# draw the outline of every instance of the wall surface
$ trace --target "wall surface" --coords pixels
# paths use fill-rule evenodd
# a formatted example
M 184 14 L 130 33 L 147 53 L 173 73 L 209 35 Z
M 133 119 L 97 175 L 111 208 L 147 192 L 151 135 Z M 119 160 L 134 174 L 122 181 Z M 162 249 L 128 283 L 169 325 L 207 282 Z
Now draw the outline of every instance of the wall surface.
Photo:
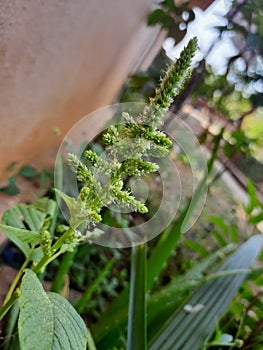
M 152 48 L 156 48 L 156 39 L 160 33 L 158 27 L 146 27 L 146 16 L 153 6 L 149 0 L 74 0 L 0 0 L 0 38 L 1 42 L 0 59 L 0 80 L 1 84 L 0 105 L 0 123 L 1 127 L 0 154 L 1 177 L 5 176 L 5 170 L 11 162 L 28 163 L 40 160 L 45 166 L 46 158 L 53 159 L 63 136 L 74 123 L 87 114 L 103 106 L 111 104 L 128 75 L 142 64 L 148 64 Z M 93 121 L 91 131 L 97 128 Z

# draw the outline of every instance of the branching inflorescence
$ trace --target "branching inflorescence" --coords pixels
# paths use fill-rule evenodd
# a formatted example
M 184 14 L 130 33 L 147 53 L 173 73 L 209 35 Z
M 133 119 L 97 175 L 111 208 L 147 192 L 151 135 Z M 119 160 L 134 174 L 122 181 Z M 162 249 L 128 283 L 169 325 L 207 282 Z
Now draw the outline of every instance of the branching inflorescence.
M 179 57 L 167 71 L 149 104 L 144 108 L 142 113 L 135 117 L 126 112 L 122 113 L 120 125 L 111 126 L 103 136 L 103 140 L 105 144 L 105 157 L 99 156 L 91 150 L 84 151 L 84 163 L 73 154 L 69 154 L 68 159 L 82 185 L 79 195 L 76 199 L 69 197 L 63 193 L 57 191 L 69 208 L 70 214 L 70 225 L 74 229 L 83 223 L 87 224 L 100 222 L 102 219 L 100 213 L 102 208 L 111 204 L 141 213 L 147 213 L 147 208 L 143 202 L 136 200 L 131 192 L 124 188 L 124 178 L 131 176 L 142 176 L 158 171 L 158 165 L 151 161 L 151 157 L 162 157 L 168 154 L 172 143 L 170 139 L 161 131 L 156 128 L 162 123 L 164 114 L 168 109 L 173 99 L 182 89 L 191 72 L 190 67 L 191 61 L 197 48 L 197 38 L 192 38 Z

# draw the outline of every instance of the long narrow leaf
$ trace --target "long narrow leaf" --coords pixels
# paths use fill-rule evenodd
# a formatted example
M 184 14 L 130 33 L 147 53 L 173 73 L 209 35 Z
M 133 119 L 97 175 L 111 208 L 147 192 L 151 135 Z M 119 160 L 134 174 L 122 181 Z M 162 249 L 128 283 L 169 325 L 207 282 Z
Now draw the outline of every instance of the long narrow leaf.
M 200 349 L 206 339 L 215 328 L 217 323 L 229 306 L 232 300 L 246 276 L 245 274 L 236 274 L 238 275 L 224 277 L 217 280 L 208 282 L 198 289 L 194 295 L 187 301 L 187 305 L 182 306 L 179 310 L 176 310 L 174 314 L 163 326 L 150 345 L 150 350 L 159 350 L 163 349 L 170 350 L 185 350 Z M 263 237 L 259 235 L 250 238 L 247 242 L 242 245 L 237 252 L 230 257 L 222 266 L 219 271 L 224 271 L 236 269 L 247 269 L 252 265 L 262 249 Z M 188 311 L 192 308 L 192 312 Z
M 54 279 L 53 280 L 52 287 L 51 289 L 53 292 L 60 293 L 61 291 L 67 275 L 72 265 L 74 259 L 77 252 L 76 248 L 71 251 L 65 253 L 61 261 Z
M 127 323 L 128 311 L 129 285 L 127 286 L 118 297 L 113 302 L 107 311 L 102 316 L 98 323 L 92 327 L 94 337 L 98 348 L 105 348 L 110 344 L 114 345 L 116 340 L 122 333 Z M 147 262 L 146 291 L 150 290 L 154 283 L 155 279 L 163 269 L 168 259 L 181 238 L 182 234 L 182 226 L 184 222 L 188 207 L 187 206 L 178 219 L 176 223 L 172 223 L 166 228 L 157 245 L 152 251 L 152 253 Z M 112 323 L 111 321 L 114 316 L 115 323 Z
M 127 350 L 146 350 L 146 306 L 145 302 L 146 282 L 146 248 L 144 244 L 143 245 L 132 247 L 131 266 L 130 291 L 129 305 L 128 326 L 128 331 Z
M 204 274 L 211 266 L 215 267 L 231 253 L 235 250 L 236 246 L 231 244 L 219 250 L 198 264 L 184 275 L 177 278 L 158 292 L 151 295 L 150 294 L 147 300 L 147 305 L 148 335 L 151 339 L 156 328 L 154 324 L 154 320 L 155 318 L 160 321 L 165 320 L 170 316 L 175 308 L 180 305 L 184 298 L 188 296 L 188 291 L 199 285 Z M 111 308 L 107 311 L 107 318 L 103 318 L 107 323 L 99 323 L 100 328 L 94 328 L 100 336 L 99 341 L 96 338 L 98 348 L 113 348 L 116 341 L 122 333 L 127 323 L 128 313 L 128 300 L 124 300 L 125 293 L 121 294 L 122 299 L 118 298 L 119 304 L 116 303 L 113 312 Z M 147 269 L 151 268 L 148 260 Z M 162 312 L 160 315 L 160 305 L 162 305 Z M 114 319 L 114 323 L 109 320 Z
M 209 256 L 209 253 L 207 249 L 201 244 L 197 242 L 189 240 L 184 240 L 183 244 L 187 247 L 194 251 L 195 253 L 200 255 L 201 257 L 205 257 Z
M 19 312 L 18 300 L 17 302 L 17 299 L 10 311 L 9 316 L 7 321 L 7 325 L 5 331 L 5 337 L 6 339 L 3 346 L 3 350 L 15 349 L 19 349 L 18 338 L 17 334 L 15 336 L 17 324 Z M 16 344 L 17 346 L 14 345 Z
M 189 207 L 191 203 L 191 213 L 199 203 L 198 198 L 203 192 L 203 188 L 206 186 L 207 178 L 211 173 L 218 149 L 218 142 L 217 142 L 212 153 L 209 163 L 208 172 L 198 186 L 194 197 L 194 201 L 189 202 L 180 215 L 176 223 L 172 222 L 166 229 L 162 235 L 157 245 L 153 250 L 151 255 L 147 262 L 147 272 L 146 291 L 150 290 L 153 285 L 155 280 L 163 269 L 168 259 L 174 250 L 180 240 L 189 219 Z M 109 347 L 109 344 L 114 344 L 114 342 L 122 333 L 126 323 L 125 320 L 128 314 L 128 308 L 127 310 L 129 291 L 129 286 L 127 286 L 113 302 L 107 311 L 102 316 L 96 325 L 92 326 L 94 337 L 99 348 Z M 111 322 L 112 317 L 114 317 L 115 321 L 113 325 Z M 220 137 L 223 136 L 221 132 Z
M 230 244 L 229 245 L 217 251 L 197 264 L 190 270 L 184 274 L 176 278 L 156 292 L 148 297 L 147 304 L 147 323 L 148 329 L 147 333 L 148 337 L 148 341 L 152 339 L 160 328 L 160 324 L 165 322 L 182 303 L 188 299 L 191 291 L 204 283 L 208 279 L 216 275 L 212 274 L 207 275 L 208 270 L 217 269 L 227 257 L 231 253 L 236 249 L 236 245 Z
M 108 262 L 99 274 L 92 284 L 88 287 L 79 300 L 76 306 L 76 310 L 81 314 L 84 311 L 85 307 L 85 306 L 92 295 L 99 285 L 110 271 L 115 260 L 114 258 L 108 261 Z
M 157 245 L 153 250 L 151 255 L 148 260 L 147 265 L 147 290 L 151 289 L 153 285 L 155 280 L 163 269 L 168 259 L 171 255 L 178 243 L 181 238 L 182 234 L 182 226 L 187 212 L 188 206 L 182 213 L 176 223 L 171 223 L 166 229 L 162 235 Z
M 128 314 L 129 284 L 113 302 L 108 309 L 102 316 L 98 323 L 92 327 L 93 334 L 98 348 L 110 348 L 109 344 L 113 345 L 122 333 L 127 323 Z M 184 220 L 185 214 L 185 210 L 178 220 L 176 226 L 174 223 L 167 227 L 160 239 L 157 245 L 153 250 L 151 257 L 147 260 L 147 265 L 146 290 L 149 290 L 152 286 L 157 276 L 164 267 L 167 260 L 173 251 L 178 242 L 181 237 L 181 226 Z M 112 323 L 111 321 L 114 316 L 115 323 Z

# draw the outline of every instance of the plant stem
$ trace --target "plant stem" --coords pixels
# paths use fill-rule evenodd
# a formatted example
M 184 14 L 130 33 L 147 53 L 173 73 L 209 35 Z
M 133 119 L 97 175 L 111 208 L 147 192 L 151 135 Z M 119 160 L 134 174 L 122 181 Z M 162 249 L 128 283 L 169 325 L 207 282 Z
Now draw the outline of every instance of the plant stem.
M 24 271 L 30 262 L 31 260 L 29 255 L 25 260 L 13 281 L 4 301 L 2 308 L 0 310 L 0 318 L 1 316 L 2 318 L 12 305 L 17 297 L 13 293 L 18 283 L 24 272 Z M 37 273 L 41 271 L 45 266 L 59 256 L 62 252 L 58 251 L 56 254 L 55 252 L 63 245 L 68 238 L 73 232 L 73 229 L 70 227 L 54 244 L 52 247 L 52 251 L 55 253 L 51 256 L 44 256 L 39 262 L 33 269 L 34 272 Z M 10 301 L 11 299 L 11 303 L 10 305 Z
M 214 143 L 214 148 L 210 158 L 207 164 L 208 172 L 208 174 L 211 174 L 212 169 L 217 156 L 220 144 L 221 139 L 222 140 L 224 132 L 225 129 L 223 128 L 222 127 L 218 135 L 215 136 Z
M 19 292 L 17 292 L 15 291 L 11 296 L 8 301 L 4 304 L 3 305 L 0 309 L 0 320 L 2 320 L 2 319 L 9 310 L 12 307 L 16 300 L 19 296 Z
M 23 264 L 18 272 L 11 285 L 4 301 L 3 306 L 8 303 L 8 302 L 12 296 L 15 289 L 26 268 L 30 261 L 30 254 L 25 260 Z
M 17 333 L 16 330 L 19 313 L 19 305 L 18 300 L 15 300 L 14 304 L 13 304 L 9 314 L 8 317 L 7 323 L 5 329 L 5 339 L 6 339 L 4 343 L 3 348 L 2 350 L 7 350 L 16 348 L 14 344 L 15 342 L 16 337 L 15 334 Z M 18 333 L 17 336 L 18 338 Z
M 29 255 L 25 260 L 13 281 L 2 306 L 0 309 L 0 320 L 6 314 L 15 301 L 18 296 L 14 292 L 15 289 L 26 268 L 30 262 L 31 260 Z M 54 244 L 52 247 L 52 251 L 55 253 L 51 256 L 44 256 L 39 262 L 33 269 L 34 272 L 37 273 L 41 271 L 45 266 L 59 256 L 59 255 L 63 253 L 59 251 L 56 253 L 55 252 L 61 247 L 73 232 L 73 228 L 69 228 Z
M 87 341 L 88 345 L 88 349 L 91 350 L 96 350 L 96 346 L 93 338 L 91 333 L 89 329 L 87 327 L 88 337 Z
M 17 296 L 13 297 L 14 295 L 13 293 L 18 283 L 24 272 L 24 271 L 30 262 L 31 260 L 29 255 L 25 260 L 13 281 L 4 301 L 2 308 L 0 310 L 0 317 L 3 317 L 6 312 L 7 312 L 14 302 L 17 297 Z M 56 254 L 55 252 L 63 245 L 68 238 L 73 232 L 73 229 L 70 227 L 54 244 L 52 247 L 52 251 L 55 253 L 51 256 L 44 256 L 39 262 L 33 269 L 34 272 L 37 273 L 41 271 L 45 266 L 59 256 L 62 252 L 58 251 Z M 10 305 L 10 300 L 12 301 Z
M 45 266 L 56 258 L 61 254 L 61 252 L 57 252 L 57 253 L 50 257 L 51 256 L 44 256 L 39 262 L 33 269 L 34 272 L 37 273 L 41 271 Z M 70 226 L 67 231 L 57 240 L 51 248 L 51 249 L 54 253 L 61 247 L 74 231 L 73 230 Z
M 146 350 L 146 304 L 145 300 L 146 294 L 146 244 L 142 244 L 139 246 L 132 247 L 131 266 L 130 289 L 129 307 L 128 320 L 128 329 L 127 350 Z

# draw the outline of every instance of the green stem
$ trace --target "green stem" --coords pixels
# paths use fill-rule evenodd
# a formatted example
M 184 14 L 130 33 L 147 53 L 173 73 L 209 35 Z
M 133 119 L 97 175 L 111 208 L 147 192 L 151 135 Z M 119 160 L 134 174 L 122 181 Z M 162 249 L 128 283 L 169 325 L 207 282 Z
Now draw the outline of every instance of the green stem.
M 61 290 L 63 286 L 65 278 L 73 262 L 75 256 L 77 252 L 77 249 L 73 249 L 75 250 L 68 252 L 64 255 L 60 264 L 52 285 L 52 291 L 55 292 L 59 293 Z
M 86 290 L 82 296 L 79 300 L 76 306 L 76 310 L 81 314 L 84 310 L 86 304 L 89 299 L 98 286 L 110 270 L 115 260 L 116 259 L 112 259 L 108 261 L 108 262 L 100 273 L 94 281 Z
M 14 292 L 6 303 L 4 304 L 3 305 L 0 309 L 0 320 L 2 320 L 2 319 L 13 305 L 18 297 L 19 297 L 19 292 L 18 290 Z
M 24 271 L 30 262 L 31 261 L 30 256 L 32 255 L 29 255 L 24 262 L 13 281 L 4 301 L 3 305 L 0 309 L 0 320 L 6 314 L 15 301 L 18 296 L 14 291 L 18 283 L 24 272 Z M 50 257 L 48 256 L 44 256 L 40 261 L 33 269 L 34 273 L 39 273 L 44 267 L 60 255 L 62 252 L 57 250 L 65 243 L 65 242 L 68 238 L 73 232 L 73 228 L 69 228 L 54 244 L 51 248 L 54 254 Z
M 88 335 L 87 341 L 88 347 L 89 350 L 96 350 L 96 346 L 94 340 L 90 331 L 88 327 L 87 329 Z
M 15 300 L 15 301 L 10 310 L 5 328 L 5 334 L 4 332 L 5 339 L 2 350 L 8 350 L 16 348 L 15 344 L 18 337 L 18 335 L 16 331 L 17 329 L 17 325 L 19 314 L 20 308 L 19 310 L 19 305 L 18 300 Z M 17 337 L 14 335 L 17 334 Z
M 223 128 L 222 127 L 218 135 L 215 136 L 214 141 L 214 146 L 213 151 L 209 160 L 207 163 L 208 174 L 210 175 L 214 165 L 214 163 L 217 157 L 220 144 L 221 139 L 222 140 L 225 129 Z
M 51 252 L 52 251 L 55 253 L 61 247 L 74 231 L 73 230 L 70 226 L 67 231 L 57 240 L 51 248 Z M 50 257 L 45 255 L 33 269 L 34 272 L 37 273 L 41 271 L 45 266 L 56 258 L 61 254 L 61 252 L 57 252 L 57 253 Z
M 128 329 L 127 350 L 146 350 L 146 304 L 145 300 L 146 294 L 146 248 L 145 244 L 138 246 L 132 247 L 131 266 L 130 289 L 129 305 L 128 322 Z
M 4 301 L 3 306 L 8 303 L 8 302 L 12 296 L 15 289 L 18 283 L 31 259 L 30 258 L 30 254 L 25 260 L 23 264 L 18 272 L 11 285 Z

